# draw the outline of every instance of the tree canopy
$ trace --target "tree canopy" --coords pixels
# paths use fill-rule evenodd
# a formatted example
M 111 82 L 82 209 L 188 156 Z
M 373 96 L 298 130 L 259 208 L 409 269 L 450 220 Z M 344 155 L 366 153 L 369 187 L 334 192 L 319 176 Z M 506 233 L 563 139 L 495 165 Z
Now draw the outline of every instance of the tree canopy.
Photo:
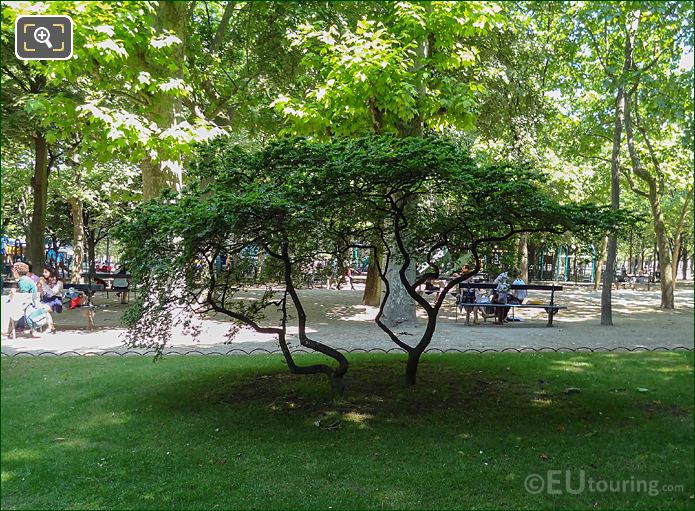
M 446 292 L 481 269 L 480 246 L 504 240 L 522 232 L 585 233 L 614 231 L 629 218 L 590 204 L 559 203 L 542 189 L 543 175 L 530 168 L 511 164 L 477 165 L 464 147 L 438 136 L 397 138 L 386 134 L 316 143 L 305 138 L 278 140 L 255 152 L 219 141 L 201 148 L 190 173 L 197 178 L 177 196 L 169 194 L 141 206 L 129 222 L 122 224 L 119 232 L 131 270 L 144 289 L 130 315 L 133 345 L 163 349 L 169 340 L 174 317 L 186 312 L 198 315 L 214 312 L 228 316 L 236 326 L 243 325 L 278 337 L 291 369 L 297 370 L 287 347 L 288 308 L 296 313 L 300 344 L 336 359 L 339 367 L 314 369 L 328 374 L 335 386 L 348 367 L 343 354 L 307 336 L 307 320 L 297 289 L 311 271 L 311 263 L 324 256 L 345 260 L 349 247 L 377 248 L 387 255 L 379 273 L 386 286 L 376 324 L 412 358 L 407 380 L 414 384 L 418 358 L 430 342 Z M 416 346 L 409 345 L 379 319 L 389 298 L 388 265 L 396 266 L 403 286 L 428 315 L 428 329 Z M 433 306 L 418 294 L 416 288 L 428 278 L 441 276 L 432 253 L 444 247 L 456 256 L 470 254 L 475 270 L 451 281 Z M 415 282 L 407 280 L 406 270 L 414 260 L 428 268 Z M 266 288 L 262 298 L 249 301 L 243 292 L 252 285 Z M 254 254 L 263 250 L 271 261 L 259 269 Z M 232 266 L 223 269 L 216 264 L 221 254 L 232 256 Z M 268 323 L 268 311 L 280 311 L 279 326 Z M 389 250 L 397 246 L 397 257 Z

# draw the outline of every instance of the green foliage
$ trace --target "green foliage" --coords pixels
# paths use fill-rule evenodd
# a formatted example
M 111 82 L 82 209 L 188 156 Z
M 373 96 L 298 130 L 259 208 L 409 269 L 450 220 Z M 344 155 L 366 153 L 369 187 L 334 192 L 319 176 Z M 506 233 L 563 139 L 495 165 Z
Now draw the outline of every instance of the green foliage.
M 293 96 L 280 95 L 273 105 L 292 123 L 290 131 L 302 133 L 323 134 L 327 132 L 346 135 L 370 132 L 402 132 L 402 125 L 416 119 L 423 119 L 427 128 L 439 129 L 452 124 L 465 129 L 471 129 L 476 115 L 476 98 L 482 88 L 478 74 L 481 70 L 475 41 L 501 26 L 503 20 L 499 5 L 487 2 L 438 2 L 434 3 L 401 2 L 393 4 L 370 5 L 362 16 L 356 18 L 344 17 L 342 22 L 330 24 L 319 21 L 309 21 L 301 25 L 291 36 L 294 45 L 302 48 L 304 52 L 302 63 L 311 73 L 312 79 L 306 83 L 306 89 Z

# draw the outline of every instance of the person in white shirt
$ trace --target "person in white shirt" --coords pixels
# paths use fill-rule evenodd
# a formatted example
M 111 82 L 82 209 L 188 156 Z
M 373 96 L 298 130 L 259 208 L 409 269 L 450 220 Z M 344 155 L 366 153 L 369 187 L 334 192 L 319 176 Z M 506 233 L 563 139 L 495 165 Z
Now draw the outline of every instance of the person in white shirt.
M 510 303 L 515 303 L 522 304 L 526 298 L 528 292 L 524 289 L 511 289 Z M 526 284 L 522 278 L 517 273 L 516 277 L 512 283 L 512 285 L 524 285 Z M 514 302 L 511 301 L 514 300 Z

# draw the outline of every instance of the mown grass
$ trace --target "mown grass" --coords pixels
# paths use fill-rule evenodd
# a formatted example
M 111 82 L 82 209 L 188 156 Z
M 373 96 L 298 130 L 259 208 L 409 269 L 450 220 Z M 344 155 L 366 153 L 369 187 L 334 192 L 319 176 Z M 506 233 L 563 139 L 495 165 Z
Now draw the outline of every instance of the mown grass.
M 279 357 L 172 357 L 154 364 L 150 358 L 19 358 L 2 360 L 2 509 L 129 508 L 371 508 L 693 508 L 693 353 L 655 353 L 631 354 L 467 354 L 427 355 L 422 363 L 416 388 L 403 387 L 403 356 L 353 355 L 344 396 L 333 396 L 324 378 L 288 375 Z M 645 490 L 567 492 L 562 482 L 559 494 L 529 493 L 523 486 L 528 475 L 539 474 L 547 480 L 548 470 L 570 471 L 575 490 L 582 472 L 587 479 L 614 481 L 658 481 L 657 495 Z M 323 426 L 340 420 L 340 428 L 324 430 L 314 424 L 320 419 Z M 319 358 L 303 356 L 302 364 Z

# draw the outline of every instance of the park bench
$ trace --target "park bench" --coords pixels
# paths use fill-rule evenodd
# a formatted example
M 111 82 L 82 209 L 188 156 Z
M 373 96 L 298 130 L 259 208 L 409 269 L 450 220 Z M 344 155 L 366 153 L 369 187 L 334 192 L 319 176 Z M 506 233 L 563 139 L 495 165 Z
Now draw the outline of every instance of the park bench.
M 562 286 L 550 285 L 526 285 L 514 284 L 510 286 L 511 290 L 542 291 L 550 291 L 551 294 L 549 303 L 543 304 L 530 303 L 514 304 L 497 304 L 493 303 L 469 304 L 462 303 L 463 294 L 463 290 L 470 289 L 487 289 L 494 290 L 498 284 L 490 283 L 460 283 L 456 303 L 456 321 L 458 321 L 458 312 L 466 306 L 485 308 L 498 308 L 502 307 L 511 309 L 513 311 L 518 308 L 540 309 L 544 309 L 548 315 L 548 319 L 547 326 L 552 327 L 553 323 L 553 318 L 561 309 L 567 309 L 567 307 L 557 305 L 554 300 L 555 292 L 564 290 Z
M 69 284 L 64 292 L 71 288 L 75 290 L 83 293 L 89 298 L 88 303 L 80 306 L 79 309 L 84 314 L 87 321 L 87 326 L 89 331 L 92 331 L 94 327 L 94 318 L 96 310 L 96 306 L 92 304 L 91 297 L 97 292 L 102 292 L 106 290 L 104 285 L 100 284 Z M 64 303 L 69 303 L 70 299 L 66 297 L 64 299 Z
M 640 286 L 645 286 L 648 291 L 651 284 L 655 282 L 654 276 L 635 274 L 617 274 L 614 283 L 616 289 L 636 289 Z
M 101 280 L 110 284 L 110 286 L 105 286 L 104 290 L 107 295 L 107 300 L 109 297 L 109 293 L 114 292 L 121 293 L 121 303 L 126 303 L 129 299 L 129 292 L 132 290 L 135 295 L 137 291 L 135 287 L 131 286 L 132 282 L 132 276 L 129 274 L 107 273 L 103 272 L 98 272 L 91 276 L 96 280 Z M 116 285 L 116 281 L 123 281 L 124 279 L 129 284 L 126 286 L 120 286 Z M 81 274 L 85 278 L 89 278 L 89 273 L 88 272 Z

